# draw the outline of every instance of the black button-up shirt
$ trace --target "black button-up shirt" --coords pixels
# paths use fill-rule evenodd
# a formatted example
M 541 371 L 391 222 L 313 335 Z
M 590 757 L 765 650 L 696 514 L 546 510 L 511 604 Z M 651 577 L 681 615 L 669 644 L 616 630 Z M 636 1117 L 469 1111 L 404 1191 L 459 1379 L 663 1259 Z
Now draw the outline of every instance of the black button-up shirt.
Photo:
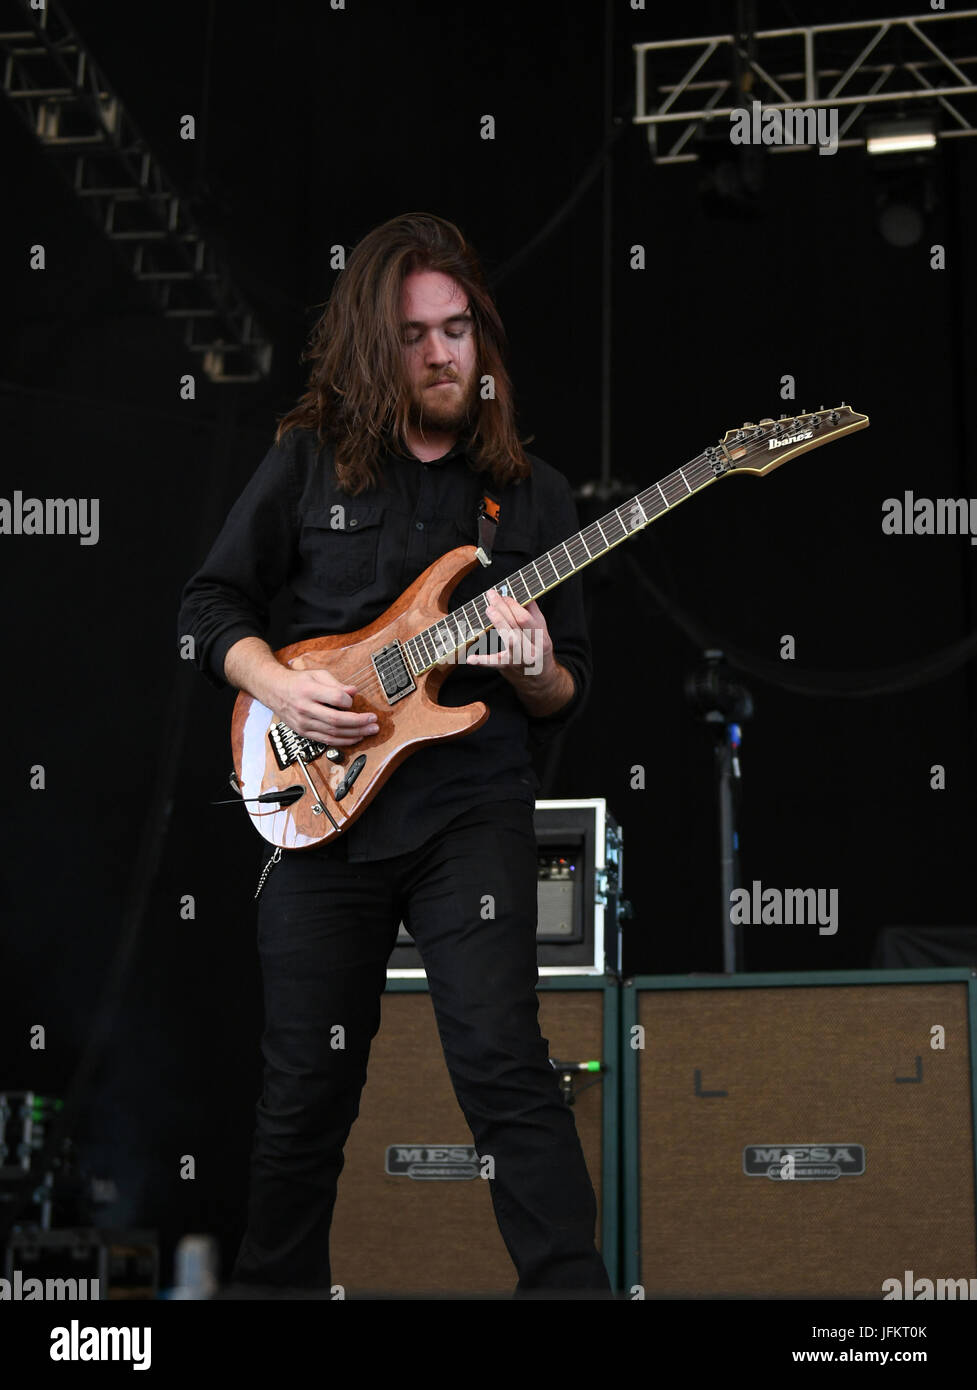
M 224 660 L 229 648 L 247 636 L 269 639 L 269 605 L 283 588 L 291 595 L 283 644 L 361 629 L 382 614 L 430 563 L 455 547 L 478 543 L 476 515 L 487 477 L 474 471 L 462 442 L 431 464 L 389 451 L 382 456 L 380 484 L 351 498 L 335 486 L 332 450 L 318 451 L 314 433 L 294 429 L 273 445 L 233 507 L 205 562 L 184 588 L 178 632 L 193 636 L 196 664 L 214 684 L 225 687 Z M 532 717 L 499 671 L 458 664 L 441 685 L 438 702 L 452 707 L 483 699 L 492 713 L 480 728 L 460 738 L 416 750 L 395 771 L 344 836 L 351 862 L 382 858 L 412 851 L 458 815 L 485 801 L 520 799 L 532 804 L 539 788 L 530 753 L 578 713 L 589 691 L 592 670 L 579 575 L 566 580 L 539 600 L 558 661 L 570 671 L 576 689 L 570 702 L 550 717 Z M 532 476 L 492 493 L 501 500 L 490 568 L 479 565 L 457 585 L 448 605 L 453 609 L 481 594 L 580 529 L 568 480 L 554 468 L 531 455 Z

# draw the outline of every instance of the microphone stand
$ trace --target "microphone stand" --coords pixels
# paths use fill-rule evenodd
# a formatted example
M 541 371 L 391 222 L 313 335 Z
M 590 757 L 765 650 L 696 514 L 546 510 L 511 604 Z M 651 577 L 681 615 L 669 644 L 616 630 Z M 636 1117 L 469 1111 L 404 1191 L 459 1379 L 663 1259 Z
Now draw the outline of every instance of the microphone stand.
M 741 776 L 739 757 L 742 735 L 740 723 L 753 715 L 753 696 L 743 687 L 730 680 L 723 652 L 709 649 L 704 654 L 704 662 L 686 680 L 685 689 L 687 697 L 713 732 L 715 740 L 714 761 L 718 817 L 723 973 L 736 974 L 743 966 L 742 926 L 731 923 L 731 895 L 739 886 L 739 837 L 737 826 L 738 793 Z

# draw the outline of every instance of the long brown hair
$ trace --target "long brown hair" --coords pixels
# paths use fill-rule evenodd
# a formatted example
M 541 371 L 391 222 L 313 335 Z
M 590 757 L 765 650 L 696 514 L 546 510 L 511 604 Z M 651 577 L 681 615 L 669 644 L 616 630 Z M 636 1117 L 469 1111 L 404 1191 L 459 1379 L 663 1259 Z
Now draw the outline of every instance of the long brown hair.
M 322 445 L 328 441 L 334 447 L 336 479 L 341 490 L 353 495 L 377 483 L 381 448 L 389 443 L 405 452 L 412 391 L 403 360 L 400 326 L 402 284 L 408 274 L 429 269 L 452 277 L 467 295 L 474 325 L 477 376 L 491 375 L 494 382 L 494 399 L 483 400 L 480 391 L 470 424 L 469 456 L 477 470 L 488 473 L 497 487 L 530 475 L 531 467 L 517 433 L 511 382 L 504 363 L 505 332 L 475 252 L 455 224 L 429 214 L 412 213 L 396 217 L 368 233 L 355 247 L 310 337 L 303 359 L 313 362 L 307 388 L 296 406 L 279 420 L 276 441 L 292 428 L 313 429 Z

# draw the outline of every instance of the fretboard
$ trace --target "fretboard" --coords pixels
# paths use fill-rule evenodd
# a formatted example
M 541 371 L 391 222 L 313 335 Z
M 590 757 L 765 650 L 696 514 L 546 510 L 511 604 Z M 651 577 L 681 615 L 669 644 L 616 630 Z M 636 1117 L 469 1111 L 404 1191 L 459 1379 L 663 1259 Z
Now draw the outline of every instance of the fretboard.
M 504 595 L 509 595 L 523 606 L 549 591 L 677 505 L 715 480 L 717 475 L 711 459 L 701 455 L 551 549 L 515 573 L 492 586 Z M 487 615 L 487 594 L 483 592 L 403 643 L 415 675 L 434 667 L 438 662 L 457 653 L 493 626 Z

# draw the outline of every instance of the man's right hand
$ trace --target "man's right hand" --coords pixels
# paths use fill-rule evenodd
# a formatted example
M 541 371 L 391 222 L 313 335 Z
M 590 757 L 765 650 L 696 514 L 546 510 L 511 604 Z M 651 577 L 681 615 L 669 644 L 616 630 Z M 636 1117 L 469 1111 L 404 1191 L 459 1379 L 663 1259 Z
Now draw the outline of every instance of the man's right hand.
M 270 679 L 267 693 L 270 698 L 261 700 L 276 712 L 290 728 L 302 736 L 331 746 L 349 747 L 378 732 L 377 716 L 372 712 L 356 713 L 349 711 L 358 688 L 353 685 L 343 685 L 325 670 L 317 669 L 294 671 L 281 666 L 281 674 Z
M 249 694 L 275 713 L 299 735 L 330 746 L 349 747 L 378 731 L 376 714 L 348 712 L 358 687 L 342 684 L 326 671 L 318 668 L 294 670 L 279 663 L 267 643 L 260 638 L 246 637 L 232 645 L 224 659 L 224 676 L 234 687 Z

